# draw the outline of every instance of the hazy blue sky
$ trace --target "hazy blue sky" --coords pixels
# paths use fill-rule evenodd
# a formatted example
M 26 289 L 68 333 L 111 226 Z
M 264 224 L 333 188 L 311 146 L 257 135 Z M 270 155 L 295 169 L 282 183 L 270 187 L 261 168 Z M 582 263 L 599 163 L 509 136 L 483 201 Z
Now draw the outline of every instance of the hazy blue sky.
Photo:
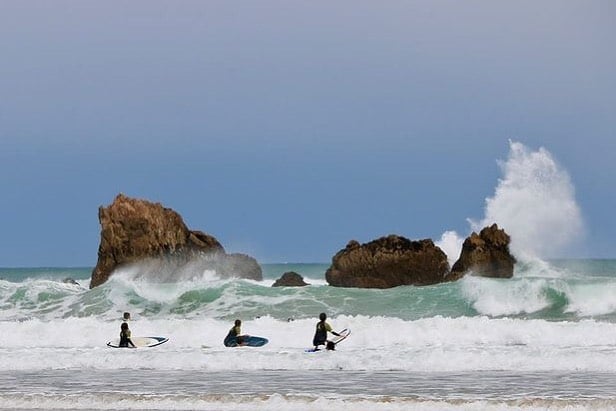
M 545 147 L 570 174 L 587 229 L 586 246 L 562 254 L 574 256 L 616 257 L 615 220 L 616 188 L 616 1 L 268 1 L 4 1 L 0 3 L 0 266 L 95 265 L 99 240 L 98 206 L 109 204 L 118 192 L 163 203 L 179 212 L 189 227 L 215 235 L 228 250 L 246 252 L 263 261 L 327 261 L 352 238 L 364 242 L 392 232 L 412 238 L 439 237 L 446 229 L 468 234 L 468 218 L 483 218 L 485 198 L 493 195 L 500 173 L 495 160 L 507 158 L 510 138 L 534 149 Z

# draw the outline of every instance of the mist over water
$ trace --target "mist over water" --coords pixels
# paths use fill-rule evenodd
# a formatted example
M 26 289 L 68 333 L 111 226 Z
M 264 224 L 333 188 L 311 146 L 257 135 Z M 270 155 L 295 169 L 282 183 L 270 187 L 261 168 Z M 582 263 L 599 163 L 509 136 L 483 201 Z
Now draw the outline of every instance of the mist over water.
M 520 260 L 528 260 L 560 256 L 572 243 L 583 235 L 583 222 L 580 209 L 575 198 L 575 190 L 567 172 L 554 158 L 550 152 L 543 147 L 533 151 L 519 142 L 511 141 L 507 161 L 497 161 L 502 174 L 498 182 L 493 196 L 485 199 L 484 217 L 479 221 L 468 219 L 471 230 L 478 232 L 486 226 L 496 223 L 511 236 L 511 252 Z M 437 243 L 447 254 L 450 262 L 458 258 L 463 240 L 455 231 L 446 231 Z

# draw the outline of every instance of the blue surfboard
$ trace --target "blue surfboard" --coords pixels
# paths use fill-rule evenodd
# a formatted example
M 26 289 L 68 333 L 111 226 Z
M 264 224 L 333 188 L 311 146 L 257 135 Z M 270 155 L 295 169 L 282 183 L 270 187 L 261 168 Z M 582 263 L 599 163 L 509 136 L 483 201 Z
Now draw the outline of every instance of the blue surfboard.
M 263 337 L 252 336 L 244 337 L 241 346 L 259 347 L 264 345 L 268 343 L 268 339 Z M 229 340 L 225 340 L 224 345 L 228 347 L 235 347 L 239 346 L 236 341 L 231 341 L 231 339 L 227 339 Z

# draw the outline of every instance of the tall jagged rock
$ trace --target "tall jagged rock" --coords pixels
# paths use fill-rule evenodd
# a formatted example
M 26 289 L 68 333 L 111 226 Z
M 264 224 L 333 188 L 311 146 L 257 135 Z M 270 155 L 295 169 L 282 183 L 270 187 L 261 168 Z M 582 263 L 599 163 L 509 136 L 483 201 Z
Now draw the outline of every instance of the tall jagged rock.
M 395 235 L 389 235 L 362 245 L 353 240 L 348 243 L 345 249 L 341 250 L 333 257 L 331 266 L 326 272 L 326 279 L 330 285 L 342 287 L 377 288 L 389 288 L 404 285 L 428 285 L 442 282 L 449 271 L 449 266 L 446 254 L 429 239 L 414 241 Z
M 461 253 L 459 258 L 453 266 L 450 275 L 446 278 L 449 280 L 457 280 L 469 272 L 478 276 L 500 278 L 510 278 L 513 276 L 514 266 L 516 261 L 509 251 L 510 237 L 503 229 L 499 229 L 497 223 L 482 229 L 479 234 L 474 232 L 464 241 Z
M 203 232 L 189 230 L 178 213 L 157 203 L 131 198 L 120 193 L 109 207 L 99 207 L 99 221 L 101 225 L 101 237 L 98 253 L 98 260 L 91 277 L 90 288 L 103 284 L 117 268 L 144 262 L 148 265 L 148 272 L 165 271 L 166 280 L 172 279 L 173 271 L 183 266 L 192 265 L 199 269 L 211 269 L 216 271 L 218 275 L 225 277 L 234 276 L 259 280 L 262 279 L 261 268 L 253 258 L 245 255 L 228 255 L 221 244 L 212 236 Z

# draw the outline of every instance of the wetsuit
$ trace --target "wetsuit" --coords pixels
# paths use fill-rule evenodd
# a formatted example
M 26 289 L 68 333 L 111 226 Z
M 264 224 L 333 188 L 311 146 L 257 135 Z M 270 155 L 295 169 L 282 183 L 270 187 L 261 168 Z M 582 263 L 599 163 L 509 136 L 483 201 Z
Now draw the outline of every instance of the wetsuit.
M 332 332 L 332 328 L 327 322 L 323 321 L 319 321 L 316 326 L 316 331 L 313 340 L 313 345 L 316 347 L 320 345 L 325 345 L 327 340 L 327 332 Z
M 121 331 L 120 336 L 119 348 L 120 347 L 129 347 L 129 345 L 134 348 L 135 346 L 131 339 L 131 334 L 130 330 L 125 330 L 127 331 Z
M 224 345 L 228 347 L 234 347 L 240 345 L 243 341 L 241 334 L 241 326 L 235 326 L 233 327 L 232 327 L 227 335 L 224 340 Z

